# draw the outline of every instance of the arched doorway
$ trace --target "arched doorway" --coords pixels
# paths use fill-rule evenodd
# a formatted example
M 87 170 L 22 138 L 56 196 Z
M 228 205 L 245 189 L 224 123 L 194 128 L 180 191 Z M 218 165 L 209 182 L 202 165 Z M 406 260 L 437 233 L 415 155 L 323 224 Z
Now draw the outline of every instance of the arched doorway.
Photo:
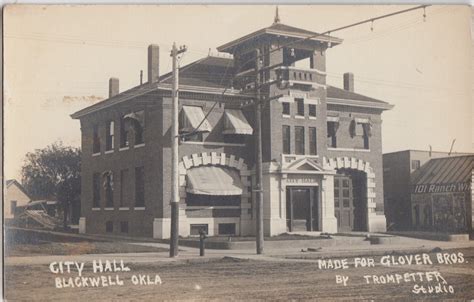
M 335 215 L 338 222 L 338 232 L 363 231 L 367 231 L 367 180 L 366 173 L 358 170 L 342 168 L 343 169 L 337 169 L 337 173 L 334 177 L 334 203 Z

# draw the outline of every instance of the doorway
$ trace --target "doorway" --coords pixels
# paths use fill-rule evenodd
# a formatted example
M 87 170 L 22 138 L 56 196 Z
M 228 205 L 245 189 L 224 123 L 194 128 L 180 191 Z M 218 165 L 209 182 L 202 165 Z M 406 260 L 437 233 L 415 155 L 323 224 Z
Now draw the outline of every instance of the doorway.
M 335 215 L 338 222 L 338 232 L 351 232 L 354 228 L 354 206 L 353 189 L 352 178 L 347 175 L 336 175 L 334 178 L 334 203 Z
M 319 229 L 319 221 L 318 208 L 319 204 L 318 199 L 318 187 L 287 187 L 286 192 L 286 201 L 287 209 L 286 213 L 287 219 L 287 229 L 289 232 L 304 231 L 315 231 Z

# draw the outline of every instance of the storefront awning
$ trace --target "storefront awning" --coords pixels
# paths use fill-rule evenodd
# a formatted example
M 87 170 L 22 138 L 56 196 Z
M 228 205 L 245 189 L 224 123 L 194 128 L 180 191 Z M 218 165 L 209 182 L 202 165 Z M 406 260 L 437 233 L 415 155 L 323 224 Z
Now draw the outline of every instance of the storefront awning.
M 195 168 L 189 170 L 187 174 L 187 185 L 186 190 L 188 193 L 205 195 L 242 195 L 242 184 L 239 176 L 237 172 L 232 170 L 216 166 L 203 166 Z
M 195 132 L 210 132 L 212 129 L 211 125 L 205 117 L 205 115 L 201 107 L 195 106 L 182 106 L 182 126 L 179 132 L 188 132 L 186 133 Z
M 252 135 L 253 131 L 252 127 L 249 124 L 247 120 L 243 114 L 241 110 L 231 109 L 225 109 L 225 128 L 222 134 L 235 134 Z

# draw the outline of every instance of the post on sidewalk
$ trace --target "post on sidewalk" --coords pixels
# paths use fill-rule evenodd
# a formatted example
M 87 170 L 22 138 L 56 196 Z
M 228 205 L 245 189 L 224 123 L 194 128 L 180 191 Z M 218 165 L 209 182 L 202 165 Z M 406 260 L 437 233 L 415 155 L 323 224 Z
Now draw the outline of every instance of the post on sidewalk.
M 203 228 L 202 227 L 199 231 L 200 239 L 200 255 L 201 257 L 205 255 L 205 240 L 207 237 L 207 235 Z

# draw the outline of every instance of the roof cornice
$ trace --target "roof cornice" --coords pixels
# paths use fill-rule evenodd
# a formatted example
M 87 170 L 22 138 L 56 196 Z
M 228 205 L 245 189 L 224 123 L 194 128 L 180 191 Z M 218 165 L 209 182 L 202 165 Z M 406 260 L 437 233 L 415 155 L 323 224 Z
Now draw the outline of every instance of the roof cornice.
M 389 110 L 395 107 L 394 106 L 394 105 L 387 103 L 382 103 L 366 101 L 347 99 L 332 98 L 328 97 L 327 100 L 327 104 L 336 105 L 340 105 L 356 107 L 370 108 L 374 109 Z
M 330 42 L 335 45 L 340 44 L 344 41 L 339 38 L 330 36 L 330 38 L 326 35 L 314 33 L 314 35 L 308 34 L 300 34 L 292 32 L 281 30 L 277 30 L 270 28 L 264 28 L 236 39 L 218 47 L 217 48 L 218 51 L 223 52 L 235 46 L 262 34 L 283 35 L 296 38 L 306 38 L 310 40 L 317 41 Z
M 135 93 L 123 93 L 108 99 L 101 101 L 101 102 L 83 109 L 70 115 L 74 119 L 78 119 L 84 116 L 116 105 L 152 92 L 157 91 L 172 91 L 172 84 L 164 83 L 156 83 L 148 89 L 144 89 Z M 179 85 L 179 92 L 194 93 L 213 95 L 219 95 L 232 97 L 247 98 L 252 98 L 252 96 L 246 95 L 241 94 L 240 90 L 208 87 L 204 87 L 188 85 Z

